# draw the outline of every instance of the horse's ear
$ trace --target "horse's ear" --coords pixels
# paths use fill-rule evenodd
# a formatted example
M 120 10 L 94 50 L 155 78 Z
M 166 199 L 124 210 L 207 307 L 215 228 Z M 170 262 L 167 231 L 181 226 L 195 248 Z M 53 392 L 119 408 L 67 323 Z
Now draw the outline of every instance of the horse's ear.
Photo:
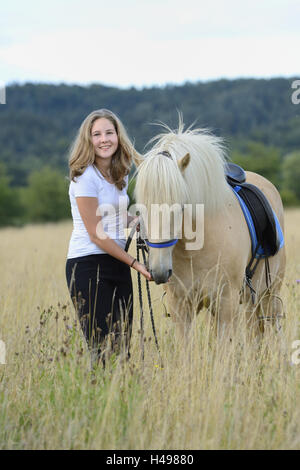
M 187 167 L 188 166 L 190 162 L 190 158 L 191 158 L 189 153 L 186 154 L 186 155 L 179 160 L 178 161 L 178 165 L 181 172 L 184 172 Z

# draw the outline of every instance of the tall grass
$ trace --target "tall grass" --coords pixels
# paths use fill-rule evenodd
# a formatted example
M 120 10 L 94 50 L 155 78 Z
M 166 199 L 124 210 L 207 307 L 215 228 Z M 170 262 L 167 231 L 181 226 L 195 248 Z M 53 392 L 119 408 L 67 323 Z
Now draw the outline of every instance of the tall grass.
M 0 338 L 6 343 L 6 365 L 0 365 L 0 448 L 8 449 L 300 449 L 300 365 L 292 364 L 292 342 L 300 338 L 299 318 L 300 286 L 296 281 L 300 276 L 300 210 L 288 210 L 286 216 L 287 272 L 282 292 L 287 317 L 283 324 L 284 335 L 277 335 L 269 331 L 264 338 L 260 347 L 245 341 L 245 326 L 242 321 L 233 342 L 216 340 L 207 311 L 201 312 L 194 320 L 190 341 L 187 345 L 177 333 L 171 319 L 165 315 L 161 299 L 162 289 L 152 284 L 155 320 L 163 364 L 162 368 L 154 342 L 148 314 L 145 320 L 145 362 L 141 360 L 138 299 L 135 297 L 135 316 L 130 360 L 127 364 L 115 359 L 105 371 L 99 368 L 91 375 L 89 356 L 71 305 L 64 275 L 65 259 L 71 228 L 70 223 L 26 227 L 21 229 L 4 229 L 0 231 L 1 280 L 0 303 Z M 132 273 L 137 293 L 136 276 Z

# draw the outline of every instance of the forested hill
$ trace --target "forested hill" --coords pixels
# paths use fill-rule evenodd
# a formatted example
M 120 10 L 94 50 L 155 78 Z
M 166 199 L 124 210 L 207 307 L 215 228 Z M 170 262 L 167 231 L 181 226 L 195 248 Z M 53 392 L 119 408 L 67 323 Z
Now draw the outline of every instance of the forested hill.
M 184 121 L 188 126 L 196 120 L 197 127 L 209 127 L 217 134 L 225 137 L 229 142 L 231 149 L 242 151 L 245 141 L 255 141 L 278 149 L 280 156 L 300 148 L 300 105 L 292 104 L 291 98 L 293 90 L 291 86 L 294 79 L 275 78 L 270 80 L 258 79 L 221 80 L 202 83 L 187 83 L 181 86 L 156 87 L 139 90 L 133 88 L 124 90 L 100 85 L 92 85 L 88 87 L 60 85 L 34 84 L 16 85 L 9 86 L 6 91 L 6 105 L 0 105 L 0 160 L 9 176 L 12 185 L 26 185 L 28 175 L 34 170 L 39 170 L 46 165 L 60 170 L 67 175 L 67 155 L 68 149 L 83 119 L 93 110 L 104 107 L 113 110 L 123 121 L 138 150 L 142 152 L 149 139 L 159 132 L 159 128 L 150 124 L 159 120 L 175 128 L 178 123 L 177 109 L 183 113 Z

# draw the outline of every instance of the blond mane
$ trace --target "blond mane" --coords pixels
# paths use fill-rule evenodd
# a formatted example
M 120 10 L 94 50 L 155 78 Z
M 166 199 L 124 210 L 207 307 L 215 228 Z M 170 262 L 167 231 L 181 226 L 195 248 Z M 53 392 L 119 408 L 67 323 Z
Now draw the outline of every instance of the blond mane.
M 224 144 L 222 139 L 213 135 L 206 129 L 190 129 L 184 130 L 184 125 L 181 120 L 178 130 L 174 131 L 165 126 L 166 132 L 156 136 L 150 142 L 155 143 L 151 150 L 146 154 L 138 169 L 136 186 L 135 191 L 136 201 L 149 207 L 153 204 L 161 204 L 166 203 L 170 205 L 177 203 L 184 204 L 189 203 L 193 204 L 197 203 L 204 204 L 206 213 L 212 213 L 222 208 L 231 195 L 231 191 L 225 179 L 224 168 L 226 157 Z M 188 153 L 190 154 L 190 162 L 182 175 L 177 162 Z M 164 151 L 168 151 L 171 158 L 161 154 Z

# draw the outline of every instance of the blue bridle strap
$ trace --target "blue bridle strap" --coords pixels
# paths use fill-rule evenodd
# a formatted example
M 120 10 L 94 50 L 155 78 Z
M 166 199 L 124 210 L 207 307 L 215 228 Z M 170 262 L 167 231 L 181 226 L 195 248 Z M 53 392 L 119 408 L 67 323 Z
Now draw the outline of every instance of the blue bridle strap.
M 178 241 L 178 239 L 173 239 L 166 242 L 162 242 L 154 243 L 150 242 L 147 240 L 145 240 L 146 244 L 150 247 L 155 248 L 162 248 L 169 247 L 175 245 Z

